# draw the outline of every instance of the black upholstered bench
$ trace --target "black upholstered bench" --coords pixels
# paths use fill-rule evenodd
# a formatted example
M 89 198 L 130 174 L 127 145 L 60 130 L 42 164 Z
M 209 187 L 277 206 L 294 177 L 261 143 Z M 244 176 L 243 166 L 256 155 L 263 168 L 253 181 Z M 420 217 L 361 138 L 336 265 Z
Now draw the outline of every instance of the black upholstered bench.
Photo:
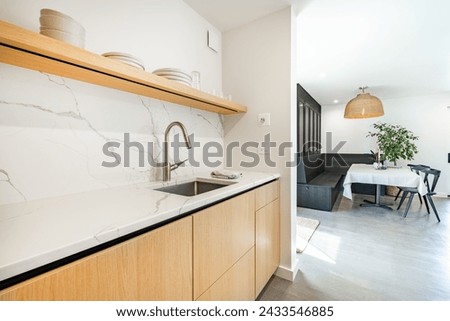
M 364 163 L 369 164 L 373 163 L 373 156 L 370 154 L 309 154 L 307 155 L 299 156 L 297 167 L 297 206 L 327 211 L 331 211 L 342 187 L 343 182 L 348 168 L 354 163 Z M 352 193 L 369 194 L 374 195 L 375 191 L 375 186 L 371 184 L 352 184 Z M 382 195 L 384 195 L 384 185 L 382 188 Z
M 329 211 L 331 210 L 336 200 L 342 185 L 345 175 L 339 172 L 325 171 L 325 163 L 321 154 L 315 154 L 302 157 L 297 168 L 297 206 Z

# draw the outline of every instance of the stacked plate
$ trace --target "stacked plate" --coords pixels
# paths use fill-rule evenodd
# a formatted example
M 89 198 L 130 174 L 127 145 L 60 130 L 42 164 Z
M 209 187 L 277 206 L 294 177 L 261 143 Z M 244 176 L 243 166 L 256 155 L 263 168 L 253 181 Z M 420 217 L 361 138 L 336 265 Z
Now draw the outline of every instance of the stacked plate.
M 48 9 L 41 9 L 39 21 L 40 21 L 40 33 L 43 35 L 48 36 L 55 39 L 66 42 L 78 47 L 84 48 L 85 40 L 85 30 L 79 23 L 69 16 L 54 10 Z
M 191 76 L 187 73 L 179 69 L 171 68 L 161 68 L 163 69 L 158 69 L 153 71 L 153 74 L 175 81 L 190 86 L 192 85 L 192 80 Z
M 145 70 L 145 65 L 143 61 L 136 57 L 126 53 L 118 52 L 110 52 L 102 54 L 102 56 L 119 61 L 139 69 Z

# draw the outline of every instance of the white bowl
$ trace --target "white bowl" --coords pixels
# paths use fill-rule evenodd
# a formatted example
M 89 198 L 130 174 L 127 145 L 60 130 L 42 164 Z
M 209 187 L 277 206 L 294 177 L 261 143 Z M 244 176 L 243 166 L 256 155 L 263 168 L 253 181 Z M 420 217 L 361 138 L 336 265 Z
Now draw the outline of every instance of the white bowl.
M 40 33 L 43 35 L 62 41 L 73 45 L 82 48 L 84 48 L 84 37 L 79 36 L 81 35 L 76 35 L 58 30 L 48 29 L 42 29 L 42 27 Z
M 74 34 L 85 36 L 85 29 L 79 23 L 72 19 L 68 19 L 64 17 L 55 15 L 41 15 L 39 19 L 41 28 L 48 29 L 53 29 Z
M 49 15 L 58 16 L 66 19 L 75 21 L 76 22 L 73 18 L 63 13 L 59 12 L 58 11 L 46 8 L 44 8 L 40 10 L 41 17 L 43 15 Z

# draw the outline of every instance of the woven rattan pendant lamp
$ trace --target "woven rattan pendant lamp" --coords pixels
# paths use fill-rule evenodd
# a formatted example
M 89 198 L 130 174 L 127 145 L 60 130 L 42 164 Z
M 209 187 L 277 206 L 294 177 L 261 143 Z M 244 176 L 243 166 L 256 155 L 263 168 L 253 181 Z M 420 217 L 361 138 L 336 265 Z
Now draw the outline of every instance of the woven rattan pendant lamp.
M 359 118 L 368 118 L 379 117 L 384 115 L 384 111 L 382 103 L 380 99 L 365 92 L 368 87 L 366 86 L 364 87 L 360 87 L 361 93 L 347 103 L 345 110 L 344 118 L 356 119 Z

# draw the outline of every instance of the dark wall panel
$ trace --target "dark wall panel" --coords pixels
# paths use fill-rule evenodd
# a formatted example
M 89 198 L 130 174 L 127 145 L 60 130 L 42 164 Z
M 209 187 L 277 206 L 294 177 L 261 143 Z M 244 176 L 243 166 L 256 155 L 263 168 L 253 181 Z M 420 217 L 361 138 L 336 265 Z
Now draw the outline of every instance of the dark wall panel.
M 298 121 L 297 128 L 297 142 L 298 140 L 297 151 L 300 155 L 311 153 L 321 153 L 321 148 L 320 144 L 321 138 L 321 106 L 301 85 L 297 84 L 297 111 L 298 115 L 297 120 Z

